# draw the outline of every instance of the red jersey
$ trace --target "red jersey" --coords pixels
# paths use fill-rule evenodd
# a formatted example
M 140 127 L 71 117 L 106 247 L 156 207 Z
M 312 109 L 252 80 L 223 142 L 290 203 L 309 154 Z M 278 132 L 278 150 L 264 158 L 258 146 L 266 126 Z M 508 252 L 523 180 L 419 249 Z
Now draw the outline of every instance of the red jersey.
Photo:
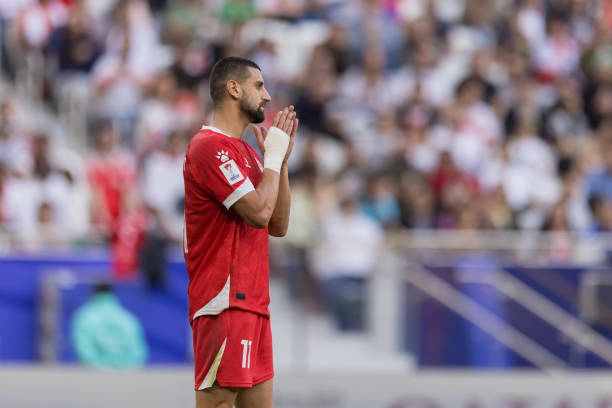
M 269 316 L 269 283 L 268 230 L 252 228 L 230 207 L 249 192 L 254 190 L 261 180 L 263 169 L 258 154 L 244 141 L 229 136 L 214 128 L 205 126 L 191 141 L 187 149 L 183 171 L 185 190 L 185 211 L 184 252 L 189 278 L 188 294 L 190 321 L 201 315 L 216 315 L 229 308 L 241 309 Z
M 103 214 L 94 214 L 95 222 L 107 222 L 109 229 L 113 230 L 116 227 L 112 224 L 120 217 L 122 209 L 122 202 L 127 191 L 137 186 L 137 177 L 136 164 L 134 159 L 129 153 L 119 151 L 107 156 L 93 156 L 88 158 L 87 163 L 87 176 L 90 184 L 94 190 L 98 190 L 102 195 L 103 204 L 102 208 Z

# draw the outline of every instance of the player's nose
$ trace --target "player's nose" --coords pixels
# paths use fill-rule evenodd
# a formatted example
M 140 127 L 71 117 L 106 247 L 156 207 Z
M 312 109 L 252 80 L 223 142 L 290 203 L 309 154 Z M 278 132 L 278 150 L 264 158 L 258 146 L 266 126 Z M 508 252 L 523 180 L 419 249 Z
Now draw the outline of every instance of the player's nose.
M 262 98 L 265 102 L 267 102 L 271 101 L 271 97 L 267 90 L 264 87 L 264 92 Z

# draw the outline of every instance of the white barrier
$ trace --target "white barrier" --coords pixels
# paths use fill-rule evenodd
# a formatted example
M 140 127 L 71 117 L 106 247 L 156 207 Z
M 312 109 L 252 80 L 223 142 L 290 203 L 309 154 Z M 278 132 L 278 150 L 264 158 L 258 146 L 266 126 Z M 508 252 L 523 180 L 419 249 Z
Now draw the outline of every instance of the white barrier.
M 275 408 L 282 408 L 612 408 L 612 373 L 565 372 L 552 376 L 531 372 L 499 372 L 439 371 L 426 371 L 404 375 L 316 375 L 278 374 L 275 380 Z M 155 368 L 140 372 L 95 372 L 76 368 L 15 366 L 0 367 L 0 406 L 14 408 L 44 407 L 49 408 L 193 407 L 192 377 L 190 368 L 161 369 Z

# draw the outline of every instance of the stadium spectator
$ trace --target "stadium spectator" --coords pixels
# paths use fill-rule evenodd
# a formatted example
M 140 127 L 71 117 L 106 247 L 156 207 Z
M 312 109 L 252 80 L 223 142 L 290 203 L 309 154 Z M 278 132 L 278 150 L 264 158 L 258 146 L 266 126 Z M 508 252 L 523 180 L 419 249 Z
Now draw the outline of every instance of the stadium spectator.
M 429 181 L 434 197 L 437 210 L 436 224 L 438 228 L 454 228 L 457 224 L 456 212 L 459 208 L 469 204 L 471 200 L 475 198 L 479 195 L 480 189 L 477 179 L 458 168 L 449 152 L 442 152 L 439 165 L 431 174 Z
M 163 41 L 179 47 L 188 45 L 191 41 L 195 32 L 198 30 L 203 11 L 202 4 L 197 0 L 180 0 L 171 2 L 166 6 L 161 9 L 162 25 L 162 30 L 160 34 Z
M 111 122 L 100 122 L 95 131 L 94 149 L 86 160 L 87 166 L 87 177 L 92 190 L 92 226 L 98 235 L 111 241 L 115 239 L 118 219 L 123 211 L 124 202 L 129 192 L 137 187 L 136 161 L 131 153 L 120 148 L 119 143 L 119 136 L 116 129 Z
M 597 196 L 592 196 L 589 201 L 594 220 L 593 227 L 593 231 L 598 232 L 608 232 L 612 231 L 612 202 Z
M 89 14 L 86 7 L 83 3 L 77 3 L 68 10 L 68 16 L 66 24 L 57 28 L 51 35 L 48 48 L 49 52 L 57 57 L 57 69 L 59 74 L 73 73 L 90 73 L 93 67 L 102 50 L 102 46 L 98 41 L 95 30 L 96 26 L 94 20 Z
M 599 197 L 605 200 L 612 200 L 612 145 L 607 144 L 604 146 L 603 157 L 603 166 L 588 175 L 587 182 L 588 197 Z
M 361 113 L 375 113 L 392 109 L 399 103 L 398 98 L 393 89 L 388 89 L 386 85 L 390 80 L 386 72 L 387 58 L 383 50 L 376 48 L 364 49 L 362 64 L 349 68 L 341 77 L 338 90 L 341 103 L 350 111 L 357 115 Z
M 380 225 L 362 213 L 354 199 L 348 197 L 341 199 L 338 208 L 325 215 L 321 221 L 321 239 L 317 247 L 314 270 L 327 306 L 333 315 L 337 325 L 342 330 L 364 330 L 366 322 L 365 318 L 367 282 L 375 267 L 383 239 L 383 231 Z
M 149 215 L 145 241 L 140 254 L 140 267 L 149 284 L 153 287 L 165 287 L 165 264 L 166 248 L 170 245 L 175 245 L 181 242 L 182 236 L 184 201 L 185 195 L 182 174 L 185 145 L 183 135 L 178 132 L 173 132 L 169 136 L 163 149 L 152 153 L 147 158 L 143 167 L 142 194 L 145 207 Z
M 134 145 L 136 151 L 139 158 L 143 159 L 163 146 L 170 133 L 178 127 L 179 115 L 176 108 L 178 95 L 176 79 L 171 75 L 166 73 L 159 75 L 153 87 L 153 94 L 142 102 L 140 109 L 139 120 L 136 129 Z
M 532 53 L 536 78 L 543 84 L 548 84 L 562 77 L 573 74 L 578 65 L 580 54 L 579 46 L 576 40 L 572 34 L 566 21 L 558 17 L 552 17 L 547 22 L 547 37 L 542 41 L 532 44 Z
M 426 179 L 420 174 L 407 171 L 402 176 L 400 183 L 400 195 L 399 200 L 402 225 L 407 228 L 416 229 L 432 229 L 436 227 L 436 218 L 433 193 Z
M 0 226 L 0 230 L 4 230 L 5 224 L 6 226 L 7 220 L 5 198 L 6 196 L 5 191 L 5 187 L 6 181 L 8 177 L 8 172 L 6 168 L 2 162 L 0 162 Z
M 571 154 L 575 149 L 580 141 L 584 141 L 588 136 L 589 130 L 588 119 L 584 112 L 583 103 L 578 85 L 575 81 L 568 79 L 560 81 L 558 88 L 559 94 L 557 100 L 549 109 L 545 110 L 542 120 L 542 136 L 551 143 L 555 144 L 560 154 L 567 156 Z
M 65 5 L 59 0 L 40 0 L 34 1 L 22 8 L 15 20 L 15 30 L 19 44 L 25 49 L 41 49 L 46 46 L 53 31 L 65 23 L 67 16 L 67 11 Z
M 89 300 L 75 311 L 71 323 L 71 340 L 74 351 L 80 363 L 89 367 L 101 369 L 132 369 L 141 367 L 147 361 L 148 349 L 142 326 L 134 314 L 122 306 L 117 296 L 113 293 L 110 285 L 106 283 L 95 284 L 92 295 Z
M 142 89 L 150 80 L 148 68 L 139 67 L 129 59 L 130 37 L 126 35 L 122 38 L 123 45 L 119 53 L 107 53 L 100 58 L 93 69 L 93 83 L 96 94 L 95 115 L 118 123 L 121 135 L 123 139 L 131 142 L 133 128 L 137 119 L 138 110 L 140 106 L 142 94 Z
M 41 133 L 34 136 L 33 140 L 32 163 L 32 173 L 22 177 L 10 177 L 5 186 L 5 207 L 8 226 L 15 234 L 17 245 L 32 249 L 44 247 L 45 243 L 52 244 L 67 244 L 86 233 L 87 227 L 87 214 L 88 198 L 87 193 L 77 179 L 69 164 L 69 154 L 64 153 L 61 166 L 53 157 L 52 144 L 49 135 Z M 45 240 L 45 234 L 37 234 L 42 230 L 50 231 L 49 240 Z
M 399 226 L 400 216 L 399 204 L 397 198 L 397 193 L 390 179 L 382 175 L 374 175 L 366 182 L 366 195 L 362 201 L 363 211 L 366 215 L 375 220 L 381 225 L 386 228 L 393 228 Z
M 340 76 L 349 68 L 350 64 L 349 42 L 347 29 L 341 23 L 331 21 L 329 29 L 330 31 L 326 39 L 320 44 L 314 47 L 312 52 L 309 70 L 316 69 L 321 69 L 326 63 L 331 62 L 331 67 L 335 75 Z
M 485 102 L 485 84 L 479 79 L 475 77 L 469 77 L 459 84 L 454 105 L 450 108 L 453 116 L 452 120 L 456 122 L 449 150 L 454 161 L 460 169 L 473 175 L 477 174 L 482 170 L 478 167 L 491 156 L 491 149 L 498 145 L 502 137 L 500 121 L 490 105 Z
M 313 275 L 312 261 L 310 257 L 310 251 L 317 242 L 320 229 L 320 218 L 317 199 L 321 190 L 320 182 L 316 176 L 316 171 L 312 168 L 304 168 L 301 172 L 293 175 L 292 184 L 291 222 L 286 235 L 281 242 L 271 241 L 271 245 L 278 244 L 275 246 L 284 245 L 284 268 L 290 293 L 295 299 L 303 299 L 309 309 L 319 309 L 318 301 L 319 299 L 315 277 Z
M 14 104 L 9 98 L 0 102 L 0 162 L 12 175 L 19 176 L 24 176 L 29 173 L 32 165 L 32 160 L 30 155 L 28 143 L 23 135 L 17 127 L 15 116 L 16 115 Z

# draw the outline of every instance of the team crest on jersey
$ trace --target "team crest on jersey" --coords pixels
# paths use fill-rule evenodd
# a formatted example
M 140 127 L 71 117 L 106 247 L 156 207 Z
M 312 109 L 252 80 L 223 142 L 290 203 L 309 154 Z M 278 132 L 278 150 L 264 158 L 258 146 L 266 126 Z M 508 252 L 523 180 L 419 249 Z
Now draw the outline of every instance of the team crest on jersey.
M 216 157 L 221 160 L 222 163 L 224 163 L 228 161 L 229 160 L 228 153 L 227 151 L 221 150 L 222 151 L 218 152 Z
M 244 177 L 240 171 L 239 167 L 237 165 L 234 160 L 230 160 L 219 166 L 219 167 L 228 182 L 232 185 L 244 179 Z

